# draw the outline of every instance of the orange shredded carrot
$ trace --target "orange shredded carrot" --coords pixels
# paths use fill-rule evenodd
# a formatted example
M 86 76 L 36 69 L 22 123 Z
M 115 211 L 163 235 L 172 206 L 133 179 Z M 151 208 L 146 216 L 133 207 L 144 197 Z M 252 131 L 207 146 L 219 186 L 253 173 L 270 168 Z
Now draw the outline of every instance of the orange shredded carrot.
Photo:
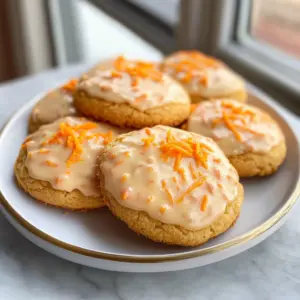
M 223 113 L 223 117 L 225 125 L 231 130 L 238 141 L 241 141 L 242 139 L 241 135 L 239 133 L 236 129 L 234 125 L 231 123 L 229 119 L 225 113 Z
M 144 146 L 148 146 L 153 143 L 153 142 L 155 138 L 154 136 L 150 136 L 146 138 L 143 138 L 142 141 L 144 142 Z
M 96 123 L 92 122 L 85 122 L 87 123 L 76 125 L 73 127 L 76 131 L 77 129 L 80 130 L 88 130 L 93 129 L 98 127 L 98 125 Z
M 181 179 L 185 182 L 186 181 L 186 177 L 185 172 L 183 168 L 180 168 L 177 170 L 181 177 Z
M 266 135 L 265 134 L 254 130 L 248 127 L 242 125 L 236 124 L 233 125 L 236 127 L 242 129 L 256 135 L 262 136 Z
M 212 184 L 211 183 L 207 183 L 207 188 L 210 194 L 213 194 L 214 190 L 214 188 Z
M 194 190 L 202 186 L 202 185 L 205 181 L 205 178 L 203 177 L 198 180 L 192 183 L 188 188 L 176 201 L 176 203 L 181 203 L 184 199 L 184 197 L 191 193 Z
M 191 162 L 189 164 L 189 169 L 193 180 L 195 180 L 197 177 L 195 171 Z
M 208 203 L 208 199 L 207 195 L 204 195 L 201 202 L 200 210 L 204 212 L 205 211 L 206 211 Z
M 180 153 L 176 156 L 175 160 L 174 167 L 173 166 L 174 171 L 178 171 L 179 169 L 180 163 L 182 158 L 182 154 Z
M 50 150 L 43 148 L 39 150 L 39 153 L 43 154 L 47 154 L 51 151 Z
M 167 64 L 166 68 L 172 67 L 178 73 L 184 74 L 184 76 L 179 80 L 185 83 L 190 82 L 194 77 L 199 78 L 199 83 L 207 87 L 207 79 L 208 81 L 207 75 L 205 71 L 208 68 L 217 68 L 221 64 L 215 59 L 198 52 L 186 51 L 181 51 L 173 55 L 178 58 L 177 61 Z
M 73 93 L 75 90 L 77 86 L 78 82 L 78 80 L 76 79 L 71 79 L 71 80 L 67 82 L 67 83 L 62 86 L 62 90 L 63 89 L 66 91 Z
M 52 167 L 56 167 L 59 166 L 55 163 L 49 160 L 46 160 L 45 162 L 48 166 Z

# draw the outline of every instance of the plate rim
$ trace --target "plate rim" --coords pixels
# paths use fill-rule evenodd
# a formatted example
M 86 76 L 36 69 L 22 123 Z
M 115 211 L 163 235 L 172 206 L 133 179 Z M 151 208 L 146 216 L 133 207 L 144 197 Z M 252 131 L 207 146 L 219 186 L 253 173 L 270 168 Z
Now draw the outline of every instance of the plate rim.
M 0 203 L 11 217 L 21 226 L 34 235 L 55 246 L 73 253 L 93 258 L 103 259 L 108 261 L 112 261 L 132 263 L 159 263 L 171 261 L 180 261 L 218 252 L 231 248 L 231 247 L 243 244 L 258 237 L 279 222 L 292 208 L 300 195 L 300 172 L 298 172 L 297 181 L 294 188 L 286 202 L 277 212 L 262 224 L 245 233 L 242 235 L 222 243 L 218 245 L 209 247 L 205 249 L 199 249 L 191 252 L 185 253 L 157 255 L 152 256 L 150 255 L 143 256 L 137 255 L 125 255 L 113 254 L 87 249 L 64 242 L 44 232 L 30 223 L 25 219 L 13 208 L 0 189 Z M 252 94 L 270 108 L 285 124 L 289 129 L 297 143 L 298 155 L 300 158 L 299 144 L 298 139 L 293 129 L 289 124 L 285 117 L 274 107 L 268 103 L 271 98 L 250 84 L 248 87 L 248 92 Z M 47 91 L 38 94 L 30 101 L 22 105 L 20 109 L 13 113 L 1 130 L 0 135 L 0 141 L 1 141 L 7 129 L 11 123 L 29 107 L 38 101 Z

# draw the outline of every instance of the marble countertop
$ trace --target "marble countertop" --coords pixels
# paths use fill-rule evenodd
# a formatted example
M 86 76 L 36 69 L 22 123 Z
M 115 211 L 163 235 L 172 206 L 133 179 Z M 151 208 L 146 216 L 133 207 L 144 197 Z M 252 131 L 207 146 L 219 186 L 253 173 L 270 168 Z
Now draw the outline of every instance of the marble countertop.
M 120 299 L 141 300 L 164 299 L 173 300 L 177 299 L 224 300 L 247 300 L 256 299 L 263 300 L 300 299 L 300 205 L 298 205 L 291 217 L 281 229 L 261 244 L 237 256 L 215 264 L 190 270 L 166 273 L 148 274 L 122 273 L 103 271 L 81 266 L 58 258 L 39 248 L 27 240 L 11 226 L 4 217 L 0 214 L 0 300 L 40 300 L 53 299 L 57 300 L 102 299 L 111 300 Z M 2 126 L 11 114 L 22 104 L 37 94 L 82 71 L 83 66 L 75 66 L 57 71 L 51 71 L 6 84 L 0 86 L 0 126 Z M 300 137 L 300 120 L 283 109 L 282 110 Z

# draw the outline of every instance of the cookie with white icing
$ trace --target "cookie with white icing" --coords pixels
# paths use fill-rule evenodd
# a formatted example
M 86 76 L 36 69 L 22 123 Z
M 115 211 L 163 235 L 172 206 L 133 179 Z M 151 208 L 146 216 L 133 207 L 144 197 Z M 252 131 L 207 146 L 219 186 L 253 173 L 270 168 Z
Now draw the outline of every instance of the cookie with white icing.
M 76 88 L 77 84 L 77 79 L 72 79 L 62 86 L 53 90 L 48 93 L 41 99 L 37 103 L 34 107 L 31 113 L 29 120 L 28 129 L 29 133 L 33 133 L 40 128 L 40 126 L 51 123 L 61 118 L 68 116 L 72 116 L 79 115 L 75 108 L 73 104 L 73 93 Z
M 188 92 L 193 103 L 197 103 L 206 100 L 217 98 L 231 98 L 242 101 L 246 101 L 247 95 L 244 80 L 230 69 L 223 63 L 215 59 L 197 51 L 178 51 L 165 58 L 161 65 L 161 70 L 180 82 Z
M 122 57 L 118 57 L 114 62 L 112 68 L 104 70 L 99 70 L 94 76 L 82 79 L 79 84 L 75 94 L 75 98 L 74 102 L 77 109 L 85 115 L 100 120 L 105 121 L 118 126 L 128 128 L 140 128 L 153 126 L 158 124 L 174 126 L 181 124 L 189 115 L 190 105 L 190 100 L 188 95 L 181 85 L 176 82 L 168 76 L 158 71 L 155 64 L 141 61 L 129 61 Z
M 97 184 L 95 170 L 97 157 L 100 150 L 116 136 L 124 131 L 106 124 L 93 123 L 83 118 L 67 117 L 50 124 L 45 125 L 31 135 L 25 140 L 15 164 L 14 170 L 17 181 L 24 190 L 26 192 L 36 199 L 48 204 L 74 210 L 82 210 L 99 208 L 104 206 L 104 201 L 99 192 Z
M 232 226 L 239 215 L 243 199 L 243 188 L 239 181 L 239 177 L 236 171 L 220 149 L 211 139 L 181 130 L 163 126 L 155 126 L 119 136 L 116 140 L 103 149 L 99 156 L 99 178 L 101 195 L 107 199 L 109 208 L 113 214 L 127 224 L 134 231 L 145 236 L 154 241 L 173 245 L 192 246 L 199 245 L 222 233 Z
M 275 172 L 283 162 L 286 155 L 286 146 L 284 136 L 279 126 L 268 114 L 257 108 L 234 100 L 226 99 L 219 99 L 219 100 L 200 102 L 193 110 L 187 122 L 183 127 L 189 131 L 213 138 L 223 151 L 237 170 L 240 176 L 244 177 L 269 175 Z

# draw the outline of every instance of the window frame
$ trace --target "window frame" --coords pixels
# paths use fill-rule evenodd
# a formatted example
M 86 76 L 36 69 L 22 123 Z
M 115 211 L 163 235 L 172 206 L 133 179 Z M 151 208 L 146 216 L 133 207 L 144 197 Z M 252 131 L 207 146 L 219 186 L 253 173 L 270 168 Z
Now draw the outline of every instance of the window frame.
M 240 74 L 253 83 L 266 91 L 285 106 L 300 114 L 300 78 L 300 74 L 292 66 L 292 60 L 284 64 L 279 62 L 277 57 L 288 57 L 272 47 L 265 47 L 264 43 L 259 43 L 251 40 L 247 31 L 248 25 L 247 21 L 250 18 L 245 18 L 249 13 L 249 7 L 250 0 L 246 0 L 242 1 L 238 0 L 210 1 L 210 3 L 206 0 L 189 0 L 189 11 L 198 12 L 198 20 L 197 25 L 195 19 L 191 18 L 192 26 L 186 26 L 186 31 L 181 34 L 189 37 L 197 35 L 203 39 L 185 41 L 185 43 L 189 43 L 187 48 L 193 47 L 210 55 L 218 57 L 227 63 Z M 204 11 L 209 17 L 209 23 L 206 18 L 202 18 Z M 183 20 L 188 19 L 188 11 L 186 11 Z M 185 45 L 181 43 L 181 46 Z

